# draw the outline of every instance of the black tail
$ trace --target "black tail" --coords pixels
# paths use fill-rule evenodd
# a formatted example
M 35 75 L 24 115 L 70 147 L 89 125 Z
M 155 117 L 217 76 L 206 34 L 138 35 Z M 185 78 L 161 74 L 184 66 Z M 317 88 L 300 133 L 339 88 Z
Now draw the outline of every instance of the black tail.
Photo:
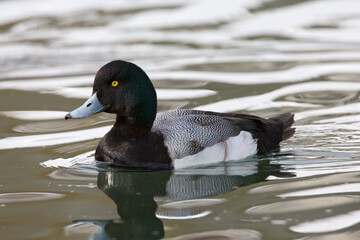
M 288 139 L 293 136 L 295 132 L 295 128 L 292 128 L 292 126 L 294 122 L 294 114 L 289 113 L 285 113 L 271 118 L 270 119 L 282 124 L 283 128 L 282 137 L 281 141 L 287 140 Z

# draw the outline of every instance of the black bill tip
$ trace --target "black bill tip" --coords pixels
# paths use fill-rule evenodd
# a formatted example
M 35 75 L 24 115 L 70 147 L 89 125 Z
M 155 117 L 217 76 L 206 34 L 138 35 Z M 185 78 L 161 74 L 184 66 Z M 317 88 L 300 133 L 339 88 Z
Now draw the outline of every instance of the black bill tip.
M 65 120 L 70 119 L 71 119 L 71 116 L 69 112 L 65 117 Z

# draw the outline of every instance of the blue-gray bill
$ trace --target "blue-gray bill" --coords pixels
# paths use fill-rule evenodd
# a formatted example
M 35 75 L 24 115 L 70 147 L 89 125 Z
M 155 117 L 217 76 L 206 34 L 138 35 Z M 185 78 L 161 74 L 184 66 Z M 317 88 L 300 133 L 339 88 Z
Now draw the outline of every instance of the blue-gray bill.
M 78 119 L 85 118 L 94 114 L 104 111 L 105 107 L 105 106 L 102 105 L 98 99 L 96 93 L 94 93 L 83 105 L 69 113 L 65 116 L 65 119 L 71 119 L 69 118 Z

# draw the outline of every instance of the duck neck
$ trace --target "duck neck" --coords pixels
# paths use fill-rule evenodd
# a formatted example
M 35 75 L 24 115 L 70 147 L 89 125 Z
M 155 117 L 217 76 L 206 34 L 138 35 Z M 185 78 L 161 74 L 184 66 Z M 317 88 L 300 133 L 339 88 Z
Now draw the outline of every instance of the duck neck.
M 151 130 L 155 117 L 152 119 L 146 119 L 138 118 L 130 116 L 123 116 L 117 115 L 115 124 L 114 125 L 113 129 L 115 130 L 117 136 L 118 135 L 126 135 L 132 137 L 139 137 L 148 135 Z

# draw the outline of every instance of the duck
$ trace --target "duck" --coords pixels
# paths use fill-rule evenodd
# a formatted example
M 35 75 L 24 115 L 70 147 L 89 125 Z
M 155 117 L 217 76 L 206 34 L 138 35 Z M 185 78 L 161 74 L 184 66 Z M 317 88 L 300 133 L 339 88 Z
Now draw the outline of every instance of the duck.
M 243 159 L 252 155 L 263 154 L 279 148 L 281 142 L 288 139 L 295 134 L 295 130 L 292 126 L 294 122 L 294 114 L 288 113 L 283 113 L 270 118 L 263 118 L 252 115 L 237 113 L 223 113 L 190 109 L 177 109 L 157 113 L 157 97 L 155 89 L 148 75 L 136 64 L 122 60 L 115 60 L 106 64 L 98 70 L 95 76 L 92 95 L 85 103 L 76 109 L 66 114 L 65 119 L 78 119 L 85 118 L 97 113 L 104 112 L 116 114 L 116 119 L 112 128 L 99 142 L 95 152 L 95 160 L 105 162 L 115 166 L 126 168 L 134 168 L 154 170 L 161 169 L 177 169 L 216 164 L 229 161 Z

